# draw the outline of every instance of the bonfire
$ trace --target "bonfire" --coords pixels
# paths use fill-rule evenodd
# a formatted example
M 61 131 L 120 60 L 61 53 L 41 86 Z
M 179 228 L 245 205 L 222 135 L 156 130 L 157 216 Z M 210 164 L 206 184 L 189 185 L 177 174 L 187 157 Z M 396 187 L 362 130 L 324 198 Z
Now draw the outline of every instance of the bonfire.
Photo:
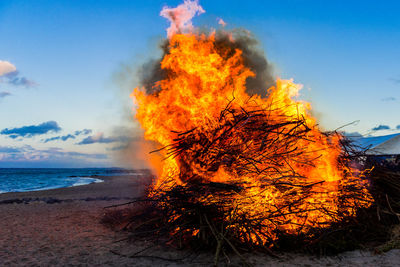
M 136 117 L 143 128 L 146 139 L 157 142 L 161 147 L 152 153 L 162 154 L 163 160 L 157 164 L 158 172 L 145 197 L 135 200 L 140 205 L 128 226 L 139 236 L 160 240 L 162 236 L 165 243 L 181 246 L 200 244 L 215 248 L 216 262 L 221 251 L 228 247 L 239 254 L 238 250 L 259 248 L 268 251 L 278 246 L 281 238 L 291 236 L 300 237 L 307 242 L 313 242 L 318 231 L 355 217 L 359 209 L 369 207 L 373 200 L 368 190 L 369 183 L 362 172 L 351 167 L 351 154 L 346 148 L 343 136 L 336 132 L 325 132 L 320 129 L 316 120 L 311 113 L 311 104 L 297 99 L 301 86 L 290 80 L 277 79 L 274 85 L 264 90 L 265 94 L 252 94 L 247 91 L 248 80 L 258 74 L 247 64 L 242 51 L 236 43 L 235 33 L 224 31 L 220 32 L 201 33 L 191 29 L 185 31 L 176 26 L 170 28 L 160 66 L 163 73 L 162 78 L 149 86 L 135 89 L 132 94 L 136 107 Z

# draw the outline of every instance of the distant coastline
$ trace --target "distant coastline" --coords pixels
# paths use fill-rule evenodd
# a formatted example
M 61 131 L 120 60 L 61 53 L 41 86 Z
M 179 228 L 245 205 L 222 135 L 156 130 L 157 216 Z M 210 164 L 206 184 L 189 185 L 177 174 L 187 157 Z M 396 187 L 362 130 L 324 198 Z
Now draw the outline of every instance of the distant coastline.
M 63 185 L 56 186 L 52 186 L 36 188 L 29 188 L 22 190 L 6 191 L 0 190 L 0 194 L 9 193 L 28 192 L 37 191 L 54 190 L 52 189 L 66 188 L 79 186 L 88 185 L 94 183 L 101 183 L 105 181 L 103 180 L 98 178 L 86 177 L 73 177 L 77 180 L 76 181 L 74 184 L 70 185 L 63 186 Z
M 0 168 L 0 194 L 12 192 L 23 192 L 38 191 L 73 187 L 91 184 L 94 183 L 100 183 L 105 180 L 99 177 L 133 175 L 131 174 L 141 175 L 138 173 L 149 173 L 148 171 L 123 169 L 119 168 Z

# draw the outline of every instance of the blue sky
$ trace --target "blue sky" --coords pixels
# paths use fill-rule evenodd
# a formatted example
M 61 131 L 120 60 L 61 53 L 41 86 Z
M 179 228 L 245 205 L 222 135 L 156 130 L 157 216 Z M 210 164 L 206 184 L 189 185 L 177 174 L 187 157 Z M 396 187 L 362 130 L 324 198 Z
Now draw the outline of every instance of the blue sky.
M 0 163 L 0 167 L 59 167 L 114 166 L 121 164 L 119 150 L 125 145 L 128 138 L 133 136 L 138 139 L 140 134 L 135 132 L 136 124 L 131 120 L 129 92 L 135 87 L 135 76 L 122 75 L 124 68 L 134 69 L 150 58 L 158 55 L 157 44 L 165 35 L 168 22 L 158 14 L 164 5 L 177 6 L 182 1 L 60 1 L 0 0 L 0 61 L 11 63 L 16 69 L 0 76 Z M 348 132 L 379 135 L 399 132 L 400 115 L 400 19 L 398 15 L 400 2 L 396 1 L 224 1 L 199 0 L 206 13 L 192 20 L 195 26 L 218 28 L 217 18 L 222 18 L 230 29 L 239 27 L 249 29 L 260 41 L 260 45 L 275 68 L 275 75 L 284 78 L 294 78 L 295 82 L 303 84 L 302 98 L 312 102 L 314 112 L 324 129 L 333 129 L 353 121 L 360 120 L 357 125 L 346 128 Z M 20 134 L 30 130 L 31 134 Z

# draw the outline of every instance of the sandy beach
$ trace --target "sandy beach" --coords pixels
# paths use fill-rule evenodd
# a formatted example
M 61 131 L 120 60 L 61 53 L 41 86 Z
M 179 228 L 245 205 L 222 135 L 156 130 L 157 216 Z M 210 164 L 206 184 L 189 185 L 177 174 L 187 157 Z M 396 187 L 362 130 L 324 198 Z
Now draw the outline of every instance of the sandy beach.
M 126 241 L 127 233 L 114 231 L 99 223 L 104 212 L 104 207 L 127 202 L 142 193 L 145 185 L 149 180 L 143 173 L 135 175 L 110 177 L 98 177 L 105 182 L 73 187 L 51 190 L 17 193 L 8 193 L 0 194 L 0 266 L 189 266 L 212 266 L 213 255 L 205 253 L 195 257 L 189 256 L 182 260 L 164 260 L 168 259 L 179 259 L 187 255 L 188 251 L 177 251 L 165 248 L 155 247 L 141 255 L 155 256 L 165 258 L 144 257 L 130 258 L 122 255 L 129 256 L 149 245 L 142 242 Z M 248 262 L 257 266 L 400 266 L 400 250 L 392 250 L 386 253 L 378 255 L 368 251 L 353 251 L 330 257 L 319 257 L 307 255 L 291 254 L 281 254 L 279 258 L 272 258 L 266 255 L 256 254 L 245 255 Z M 241 261 L 233 255 L 227 260 L 221 261 L 221 265 L 241 266 Z

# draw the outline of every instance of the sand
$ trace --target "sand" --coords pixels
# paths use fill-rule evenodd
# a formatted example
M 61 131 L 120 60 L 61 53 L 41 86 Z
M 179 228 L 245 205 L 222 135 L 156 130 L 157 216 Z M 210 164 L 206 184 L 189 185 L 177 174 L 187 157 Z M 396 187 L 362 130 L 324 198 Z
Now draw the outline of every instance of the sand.
M 100 183 L 60 189 L 19 193 L 10 193 L 0 194 L 0 266 L 189 266 L 212 266 L 213 255 L 205 253 L 195 257 L 190 256 L 181 261 L 169 261 L 150 257 L 138 258 L 125 257 L 120 255 L 132 255 L 137 251 L 149 245 L 142 242 L 126 241 L 127 233 L 114 231 L 101 224 L 100 220 L 104 212 L 103 207 L 115 204 L 127 202 L 141 193 L 148 179 L 139 173 L 139 175 L 110 177 L 99 177 L 105 181 Z M 332 257 L 319 257 L 307 255 L 291 254 L 281 254 L 279 259 L 260 254 L 249 254 L 245 256 L 249 263 L 259 266 L 400 266 L 400 250 L 392 250 L 386 253 L 377 255 L 369 251 L 361 251 L 357 250 Z M 187 255 L 188 251 L 176 251 L 172 249 L 158 247 L 150 250 L 145 254 L 170 259 L 177 259 Z M 220 265 L 241 266 L 240 260 L 232 255 L 229 262 L 225 259 Z

